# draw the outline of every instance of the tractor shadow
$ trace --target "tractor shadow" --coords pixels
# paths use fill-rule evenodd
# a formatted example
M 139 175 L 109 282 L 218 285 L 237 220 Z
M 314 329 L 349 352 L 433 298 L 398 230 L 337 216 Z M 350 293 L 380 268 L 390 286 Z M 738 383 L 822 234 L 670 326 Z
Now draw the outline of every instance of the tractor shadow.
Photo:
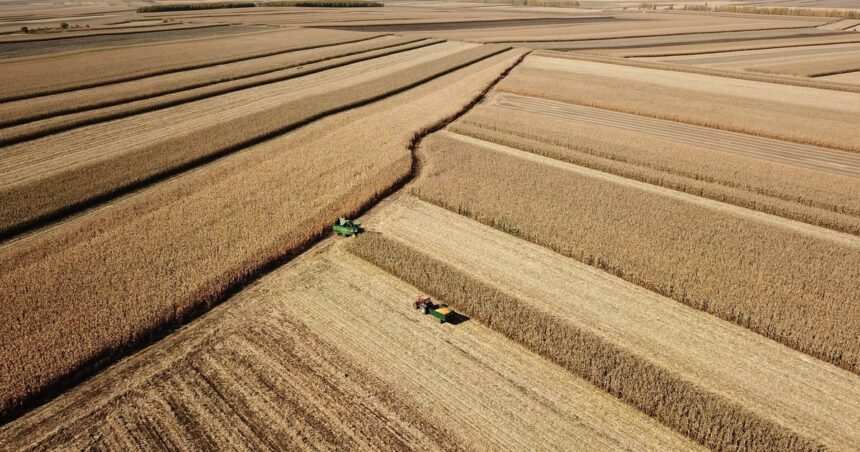
M 445 322 L 455 326 L 461 324 L 470 320 L 470 317 L 455 311 L 453 315 Z

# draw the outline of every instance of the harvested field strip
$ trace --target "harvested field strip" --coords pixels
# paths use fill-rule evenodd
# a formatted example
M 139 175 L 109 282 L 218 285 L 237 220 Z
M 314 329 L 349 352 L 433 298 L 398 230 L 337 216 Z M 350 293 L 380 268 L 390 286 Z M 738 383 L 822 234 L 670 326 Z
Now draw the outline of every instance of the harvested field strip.
M 51 395 L 127 351 L 217 303 L 262 272 L 294 255 L 328 232 L 332 218 L 351 215 L 401 182 L 411 171 L 410 143 L 416 134 L 460 111 L 525 53 L 517 49 L 488 58 L 394 96 L 320 120 L 292 132 L 123 197 L 64 222 L 0 244 L 0 321 L 7 325 L 0 333 L 0 381 L 13 383 L 0 388 L 0 412 L 5 419 L 42 397 Z M 357 148 L 373 152 L 352 152 Z
M 154 31 L 150 30 L 141 30 L 81 37 L 71 37 L 75 39 L 55 39 L 27 40 L 14 42 L 0 41 L 0 59 L 23 58 L 30 59 L 34 57 L 46 58 L 61 52 L 70 52 L 90 50 L 98 48 L 107 48 L 190 39 L 213 38 L 219 39 L 225 36 L 236 35 L 266 31 L 260 28 L 244 26 L 232 26 L 220 24 L 214 25 L 210 24 L 201 26 L 174 28 Z
M 685 64 L 704 65 L 722 67 L 740 67 L 761 64 L 773 59 L 787 59 L 803 61 L 803 57 L 818 57 L 827 55 L 832 56 L 848 53 L 855 53 L 860 51 L 860 44 L 854 43 L 842 43 L 823 46 L 814 46 L 792 47 L 776 49 L 749 50 L 711 53 L 703 55 L 692 55 L 672 57 L 662 57 L 661 61 Z
M 597 52 L 604 55 L 628 58 L 647 58 L 704 55 L 724 52 L 792 48 L 798 47 L 811 48 L 843 43 L 855 43 L 860 42 L 860 36 L 853 34 L 847 33 L 843 34 L 818 36 L 811 36 L 799 38 L 785 38 L 719 43 L 691 44 L 682 44 L 670 46 L 649 47 L 634 49 L 622 49 Z
M 448 128 L 453 132 L 482 140 L 500 144 L 574 164 L 640 181 L 843 232 L 860 235 L 860 180 L 824 174 L 736 156 L 693 145 L 680 145 L 632 132 L 584 123 L 576 123 L 491 107 L 481 107 Z
M 276 56 L 170 74 L 83 90 L 6 103 L 6 107 L 0 115 L 0 127 L 7 127 L 0 134 L 0 145 L 36 136 L 42 136 L 93 121 L 97 118 L 116 118 L 120 110 L 124 114 L 143 111 L 140 103 L 134 107 L 129 103 L 187 91 L 186 95 L 166 98 L 161 104 L 167 103 L 176 104 L 178 99 L 200 99 L 204 93 L 209 96 L 284 80 L 284 76 L 293 77 L 309 73 L 310 69 L 331 68 L 331 65 L 317 65 L 315 68 L 296 68 L 364 53 L 366 58 L 384 54 L 376 51 L 396 47 L 398 51 L 429 45 L 439 41 L 390 37 L 379 37 L 352 43 L 340 44 L 282 53 Z M 113 109 L 94 114 L 63 118 L 53 122 L 42 121 L 27 128 L 9 128 L 12 126 L 62 115 L 68 115 L 122 104 L 122 109 Z M 199 90 L 213 85 L 220 85 L 214 89 Z M 287 74 L 282 71 L 293 68 L 297 69 Z M 148 108 L 155 104 L 147 103 Z M 342 64 L 345 60 L 335 61 Z
M 706 76 L 579 61 L 530 56 L 516 72 L 498 87 L 501 91 L 662 119 L 793 142 L 856 152 L 860 152 L 860 130 L 854 126 L 860 116 L 860 94 L 839 92 Z M 577 83 L 561 84 L 558 80 L 575 79 Z
M 751 65 L 744 68 L 745 70 L 758 72 L 788 74 L 809 77 L 818 77 L 838 74 L 855 72 L 860 70 L 860 47 L 854 53 L 846 55 L 823 55 L 820 57 L 779 63 L 757 64 Z
M 684 144 L 701 145 L 711 149 L 737 154 L 844 176 L 860 177 L 860 154 L 763 138 L 737 133 L 635 115 L 564 103 L 538 98 L 505 94 L 494 97 L 494 104 L 504 108 L 520 110 L 541 115 L 546 115 L 573 121 L 580 121 L 654 135 Z
M 408 32 L 483 29 L 488 28 L 520 26 L 540 26 L 603 22 L 618 22 L 612 16 L 577 16 L 575 17 L 541 18 L 526 18 L 503 20 L 472 20 L 440 22 L 400 23 L 396 24 L 348 25 L 327 26 L 324 28 L 345 31 L 356 31 L 382 33 L 393 33 Z
M 584 53 L 568 52 L 540 51 L 534 53 L 535 56 L 545 56 L 555 58 L 611 64 L 622 66 L 643 68 L 720 77 L 770 83 L 778 83 L 783 85 L 804 87 L 856 93 L 860 93 L 860 87 L 853 84 L 827 80 L 801 78 L 776 74 L 760 74 L 676 64 L 654 61 L 648 61 L 631 58 L 620 58 Z
M 62 34 L 34 34 L 7 36 L 0 36 L 0 45 L 19 43 L 27 43 L 36 41 L 40 42 L 67 39 L 79 39 L 92 36 L 119 35 L 147 33 L 158 32 L 168 30 L 186 30 L 202 28 L 219 27 L 228 26 L 224 24 L 197 24 L 191 23 L 187 24 L 177 23 L 175 24 L 153 25 L 144 26 L 142 25 L 117 28 L 107 27 L 100 29 L 87 29 L 86 31 L 76 30 Z M 158 24 L 164 23 L 159 20 Z
M 468 216 L 604 270 L 670 298 L 738 324 L 777 341 L 856 373 L 860 372 L 860 344 L 855 340 L 860 331 L 860 307 L 855 296 L 860 290 L 860 238 L 589 169 L 486 142 L 444 134 L 435 134 L 422 147 L 423 178 L 412 189 L 420 198 Z
M 852 427 L 860 418 L 860 377 L 782 346 L 749 331 L 647 291 L 578 262 L 431 205 L 403 197 L 375 211 L 367 223 L 380 226 L 349 243 L 347 248 L 387 271 L 447 302 L 467 315 L 535 351 L 712 448 L 734 450 L 741 446 L 755 450 L 796 450 L 818 443 L 834 450 L 850 450 L 860 434 Z
M 836 34 L 805 25 L 804 26 L 762 28 L 731 30 L 694 31 L 654 33 L 630 36 L 610 37 L 585 37 L 581 39 L 558 39 L 510 40 L 497 40 L 489 42 L 504 43 L 515 45 L 532 46 L 536 44 L 546 44 L 548 49 L 559 50 L 580 50 L 647 47 L 657 45 L 684 44 L 700 42 L 726 42 L 736 40 L 764 39 L 780 37 L 810 36 Z
M 144 120 L 135 115 L 133 123 L 117 124 L 119 135 L 80 129 L 83 141 L 77 152 L 50 144 L 35 148 L 40 150 L 9 148 L 0 157 L 0 199 L 4 208 L 0 212 L 0 231 L 7 236 L 120 194 L 230 153 L 334 113 L 358 106 L 401 91 L 505 50 L 497 46 L 476 47 L 472 45 L 449 43 L 407 53 L 388 60 L 373 61 L 363 67 L 347 67 L 338 75 L 320 73 L 320 79 L 310 75 L 282 88 L 289 95 L 280 98 L 271 86 L 264 94 L 266 101 L 274 104 L 264 108 L 242 101 L 243 105 L 233 108 L 224 96 L 214 99 L 211 110 L 199 104 L 189 104 L 185 112 L 163 122 L 158 116 L 150 123 L 159 126 L 154 128 L 140 127 Z M 185 113 L 192 110 L 201 114 L 194 123 Z M 74 140 L 59 135 L 57 139 L 69 146 Z M 133 142 L 124 141 L 125 132 L 137 129 L 128 136 Z M 164 127 L 164 123 L 173 124 L 175 133 Z M 166 132 L 171 139 L 162 139 Z
M 157 344 L 98 375 L 49 404 L 0 429 L 0 447 L 9 449 L 40 448 L 83 448 L 97 446 L 96 437 L 109 444 L 121 438 L 161 447 L 201 442 L 194 430 L 239 436 L 246 427 L 256 433 L 242 443 L 274 448 L 292 448 L 298 432 L 315 436 L 310 439 L 332 448 L 409 449 L 461 449 L 492 445 L 498 449 L 522 447 L 540 440 L 563 448 L 691 450 L 695 444 L 605 394 L 593 386 L 473 321 L 449 329 L 423 320 L 404 302 L 418 290 L 351 255 L 324 245 L 268 275 L 218 308 Z M 207 407 L 191 422 L 182 422 L 179 414 L 196 406 Z M 115 426 L 115 412 L 128 420 Z M 319 432 L 331 432 L 334 438 L 318 438 Z M 441 382 L 428 392 L 427 381 Z M 393 419 L 390 425 L 378 425 L 380 419 Z M 172 410 L 164 400 L 177 401 Z M 366 353 L 371 342 L 375 353 Z M 349 306 L 338 301 L 352 300 Z
M 259 449 L 294 449 L 311 442 L 319 447 L 370 449 L 401 449 L 405 447 L 452 450 L 459 440 L 455 432 L 436 427 L 400 394 L 323 341 L 299 321 L 280 313 L 275 317 L 261 315 L 260 309 L 244 303 L 244 308 L 232 311 L 253 315 L 257 322 L 248 322 L 234 314 L 222 315 L 176 334 L 186 341 L 166 340 L 172 348 L 151 348 L 101 375 L 58 400 L 4 427 L 0 433 L 0 447 L 18 450 L 92 448 L 180 449 L 190 447 L 251 447 Z M 213 330 L 202 329 L 204 323 Z
M 860 85 L 860 71 L 855 71 L 842 74 L 838 74 L 826 76 L 822 76 L 825 80 L 830 81 L 856 84 Z
M 0 62 L 0 80 L 6 88 L 0 100 L 4 102 L 25 99 L 141 79 L 149 77 L 266 57 L 282 53 L 371 39 L 376 35 L 309 29 L 294 29 L 292 30 L 260 32 L 238 38 L 227 37 L 191 43 L 179 42 L 160 45 L 156 48 L 138 47 L 110 49 L 79 54 L 18 62 Z M 280 40 L 290 43 L 273 49 L 272 42 Z M 58 65 L 65 68 L 61 75 L 54 70 Z M 31 77 L 32 73 L 40 73 L 41 77 Z M 115 63 L 106 66 L 106 61 Z
M 439 325 L 416 312 L 408 303 L 420 291 L 352 255 L 335 250 L 317 259 L 305 261 L 290 272 L 278 272 L 257 291 L 264 300 L 281 300 L 280 308 L 299 318 L 328 342 L 337 344 L 344 353 L 361 362 L 374 374 L 387 377 L 387 384 L 398 392 L 410 394 L 414 404 L 434 419 L 436 424 L 454 426 L 463 438 L 464 449 L 524 450 L 535 444 L 551 449 L 633 450 L 654 448 L 675 450 L 695 446 L 678 435 L 574 376 L 474 321 L 453 325 Z M 366 344 L 374 344 L 374 353 L 368 353 Z M 430 391 L 426 390 L 428 382 L 437 382 Z

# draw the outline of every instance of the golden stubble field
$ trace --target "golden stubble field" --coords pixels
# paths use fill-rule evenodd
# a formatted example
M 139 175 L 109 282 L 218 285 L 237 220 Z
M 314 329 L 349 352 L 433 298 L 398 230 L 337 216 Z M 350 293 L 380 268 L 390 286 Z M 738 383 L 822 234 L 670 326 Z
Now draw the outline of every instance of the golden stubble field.
M 853 19 L 820 15 L 747 14 L 659 10 L 592 2 L 574 8 L 396 1 L 381 8 L 254 7 L 136 14 L 108 4 L 55 9 L 81 15 L 79 23 L 33 5 L 0 15 L 7 23 L 70 20 L 69 29 L 14 30 L 0 37 L 0 78 L 5 88 L 0 116 L 0 322 L 0 450 L 56 449 L 645 450 L 853 450 L 860 441 L 860 348 L 860 200 L 860 86 L 855 83 Z M 423 292 L 458 311 L 457 322 L 439 324 L 410 305 Z M 328 235 L 335 217 L 360 215 L 368 231 L 351 240 Z

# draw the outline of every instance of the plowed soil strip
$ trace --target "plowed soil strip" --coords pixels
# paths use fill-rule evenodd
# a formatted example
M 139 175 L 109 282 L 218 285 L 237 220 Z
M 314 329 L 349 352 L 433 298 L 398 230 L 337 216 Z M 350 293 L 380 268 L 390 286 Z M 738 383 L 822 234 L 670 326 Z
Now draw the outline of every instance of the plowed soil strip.
M 659 136 L 676 142 L 695 145 L 704 144 L 710 149 L 836 174 L 860 178 L 860 154 L 758 137 L 732 132 L 652 118 L 537 98 L 502 93 L 493 98 L 493 104 L 504 108 L 508 108 L 575 121 L 606 126 Z
M 396 202 L 379 211 L 367 224 L 379 225 L 373 229 L 434 257 L 559 319 L 568 322 L 691 382 L 730 400 L 761 417 L 770 420 L 837 450 L 849 450 L 860 441 L 860 433 L 854 427 L 860 419 L 860 377 L 766 339 L 750 331 L 642 289 L 598 270 L 437 207 L 407 198 L 406 202 Z

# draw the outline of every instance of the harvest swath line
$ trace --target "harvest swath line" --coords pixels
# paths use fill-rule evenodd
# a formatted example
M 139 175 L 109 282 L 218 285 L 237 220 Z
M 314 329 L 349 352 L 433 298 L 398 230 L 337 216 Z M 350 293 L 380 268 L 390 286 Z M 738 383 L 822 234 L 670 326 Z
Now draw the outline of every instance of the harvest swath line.
M 345 44 L 364 41 L 384 36 L 384 34 L 376 34 L 365 37 L 328 44 L 303 46 L 289 49 L 244 56 L 211 62 L 176 67 L 148 72 L 131 76 L 119 77 L 108 80 L 83 84 L 67 87 L 46 90 L 33 93 L 4 97 L 0 97 L 0 102 L 8 102 L 29 99 L 67 92 L 86 89 L 118 83 L 137 80 L 154 76 L 168 74 L 219 65 L 228 64 L 303 50 L 325 47 L 333 45 Z
M 73 108 L 66 112 L 48 115 L 44 118 L 35 118 L 43 121 L 56 118 L 56 124 L 21 123 L 15 128 L 0 130 L 0 147 L 14 145 L 82 127 L 154 111 L 238 91 L 310 75 L 343 66 L 433 45 L 445 42 L 440 40 L 417 39 L 413 41 L 403 42 L 372 49 L 356 51 L 299 63 L 265 72 L 235 79 L 201 83 L 196 86 L 185 87 L 156 94 L 105 102 L 105 104 L 92 107 Z M 242 80 L 285 70 L 297 69 L 287 74 L 277 75 L 260 80 Z M 59 118 L 58 116 L 83 114 L 88 111 L 116 107 L 116 109 L 103 112 L 95 112 L 81 117 Z M 356 55 L 363 55 L 358 57 L 303 69 L 302 66 L 322 63 Z M 139 105 L 127 105 L 126 102 L 140 102 L 149 99 L 155 99 L 150 103 Z M 158 99 L 158 97 L 180 94 L 171 98 Z M 223 88 L 214 85 L 229 84 Z M 211 87 L 200 92 L 194 91 Z
M 366 105 L 413 88 L 434 79 L 509 50 L 509 47 L 500 47 L 477 58 L 450 67 L 387 92 L 319 112 L 306 117 L 288 125 L 239 142 L 177 166 L 127 184 L 123 185 L 101 194 L 89 197 L 88 199 L 65 206 L 46 214 L 4 229 L 0 229 L 0 241 L 8 240 L 16 235 L 40 228 L 74 214 L 135 191 L 147 186 L 172 177 L 194 168 L 208 163 L 297 129 L 327 116 Z
M 124 343 L 120 346 L 113 345 L 109 348 L 102 348 L 100 353 L 87 355 L 92 357 L 85 360 L 79 360 L 73 371 L 59 375 L 50 375 L 50 381 L 44 385 L 40 384 L 36 390 L 31 389 L 25 399 L 10 399 L 14 402 L 4 415 L 5 421 L 19 416 L 28 410 L 49 400 L 67 388 L 88 377 L 122 355 L 139 349 L 161 338 L 174 329 L 182 325 L 233 295 L 238 291 L 264 274 L 268 273 L 308 249 L 312 245 L 328 235 L 328 227 L 311 226 L 311 230 L 306 230 L 306 225 L 299 225 L 303 229 L 290 232 L 282 238 L 290 242 L 290 247 L 284 248 L 278 245 L 274 251 L 269 249 L 252 250 L 254 254 L 245 253 L 251 262 L 240 268 L 227 268 L 230 272 L 229 277 L 217 275 L 217 280 L 195 289 L 194 296 L 200 298 L 187 306 L 183 304 L 179 312 L 180 316 L 175 318 L 163 317 L 152 327 L 140 332 L 140 335 L 135 334 L 133 342 Z M 455 80 L 452 86 L 457 86 L 457 93 L 470 92 L 468 105 L 472 105 L 478 101 L 474 97 L 476 92 L 483 93 L 490 88 L 484 89 L 489 82 L 496 83 L 523 59 L 519 50 L 492 50 L 491 55 L 486 55 L 467 64 L 457 65 L 462 68 L 474 64 L 482 63 L 481 78 L 466 77 L 469 81 L 463 85 L 458 85 Z M 408 169 L 413 163 L 402 162 L 409 166 L 390 183 L 386 178 L 384 188 L 373 189 L 373 194 L 369 193 L 365 201 L 363 197 L 356 200 L 352 194 L 349 196 L 343 195 L 319 208 L 326 211 L 330 210 L 330 206 L 341 206 L 351 203 L 357 205 L 342 214 L 359 213 L 365 211 L 379 200 L 402 187 L 408 180 L 408 174 L 413 174 Z M 446 104 L 429 100 L 438 96 L 429 96 L 429 92 L 421 92 L 422 105 L 435 105 L 441 108 Z M 428 127 L 415 134 L 404 146 L 419 139 L 419 135 L 435 128 Z M 173 193 L 177 186 L 169 187 L 164 184 L 159 192 L 163 195 Z M 504 52 L 506 57 L 492 61 L 493 66 L 481 62 L 494 55 L 501 57 Z M 115 205 L 104 204 L 97 208 L 109 213 L 109 207 L 120 208 Z M 437 123 L 441 125 L 455 119 L 447 115 Z M 38 240 L 38 235 L 47 232 L 43 230 L 29 236 Z M 331 215 L 321 211 L 318 213 L 328 219 Z M 457 69 L 445 70 L 445 76 Z M 322 218 L 312 218 L 308 221 L 316 222 Z M 45 241 L 52 241 L 55 237 L 45 237 Z M 412 111 L 410 117 L 417 115 L 419 111 Z M 123 210 L 134 208 L 136 206 L 124 206 Z M 482 80 L 479 86 L 475 86 L 476 80 Z M 200 292 L 208 289 L 218 289 L 210 292 Z M 459 109 L 449 114 L 451 115 L 458 113 Z M 396 161 L 395 168 L 402 165 Z M 144 199 L 136 204 L 146 203 Z M 490 73 L 488 68 L 495 68 Z M 338 210 L 344 207 L 333 207 Z M 127 201 L 134 197 L 126 197 Z M 184 232 L 188 232 L 186 224 Z M 222 171 L 226 165 L 217 171 Z M 178 179 L 173 179 L 180 185 Z M 473 90 L 467 86 L 474 86 Z M 212 164 L 218 165 L 219 161 Z M 201 177 L 204 173 L 198 173 Z M 65 241 L 68 237 L 61 239 Z
M 88 111 L 163 96 L 217 84 L 232 82 L 302 66 L 354 55 L 382 50 L 393 47 L 404 46 L 422 41 L 427 41 L 426 45 L 442 41 L 420 38 L 402 40 L 370 48 L 350 51 L 321 58 L 308 60 L 262 70 L 254 71 L 233 77 L 221 78 L 188 84 L 141 95 L 134 95 L 94 102 L 93 103 L 64 107 L 44 113 L 22 116 L 10 120 L 0 121 L 0 128 L 6 128 L 55 117 Z M 238 85 L 227 89 L 207 92 L 208 96 L 189 97 L 188 101 L 209 97 L 226 92 L 242 89 L 283 80 L 287 78 L 273 78 L 262 81 Z M 279 54 L 293 53 L 298 51 L 329 47 L 334 47 L 380 38 L 374 37 L 351 42 L 339 42 L 314 47 L 310 49 L 292 49 Z M 14 137 L 6 137 L 0 138 L 0 146 L 7 145 Z M 289 78 L 308 74 L 313 72 L 291 74 Z M 20 134 L 22 141 L 28 139 L 26 134 Z M 140 111 L 130 110 L 128 114 L 134 114 Z M 77 126 L 68 125 L 64 130 Z M 118 116 L 105 115 L 111 119 Z
M 707 143 L 709 148 L 740 155 L 747 155 L 758 158 L 845 176 L 860 177 L 860 154 L 754 136 L 728 131 L 681 123 L 620 112 L 532 97 L 509 94 L 500 94 L 494 98 L 496 104 L 502 107 L 571 120 L 609 126 L 668 138 L 672 140 L 688 144 Z
M 635 57 L 625 58 L 605 56 L 576 52 L 556 52 L 549 50 L 540 50 L 534 55 L 585 61 L 661 70 L 723 77 L 744 80 L 773 83 L 778 83 L 788 85 L 857 93 L 860 93 L 860 86 L 852 84 L 793 77 L 776 74 L 761 75 L 747 72 L 725 70 L 713 68 L 703 68 L 695 66 L 640 60 Z

